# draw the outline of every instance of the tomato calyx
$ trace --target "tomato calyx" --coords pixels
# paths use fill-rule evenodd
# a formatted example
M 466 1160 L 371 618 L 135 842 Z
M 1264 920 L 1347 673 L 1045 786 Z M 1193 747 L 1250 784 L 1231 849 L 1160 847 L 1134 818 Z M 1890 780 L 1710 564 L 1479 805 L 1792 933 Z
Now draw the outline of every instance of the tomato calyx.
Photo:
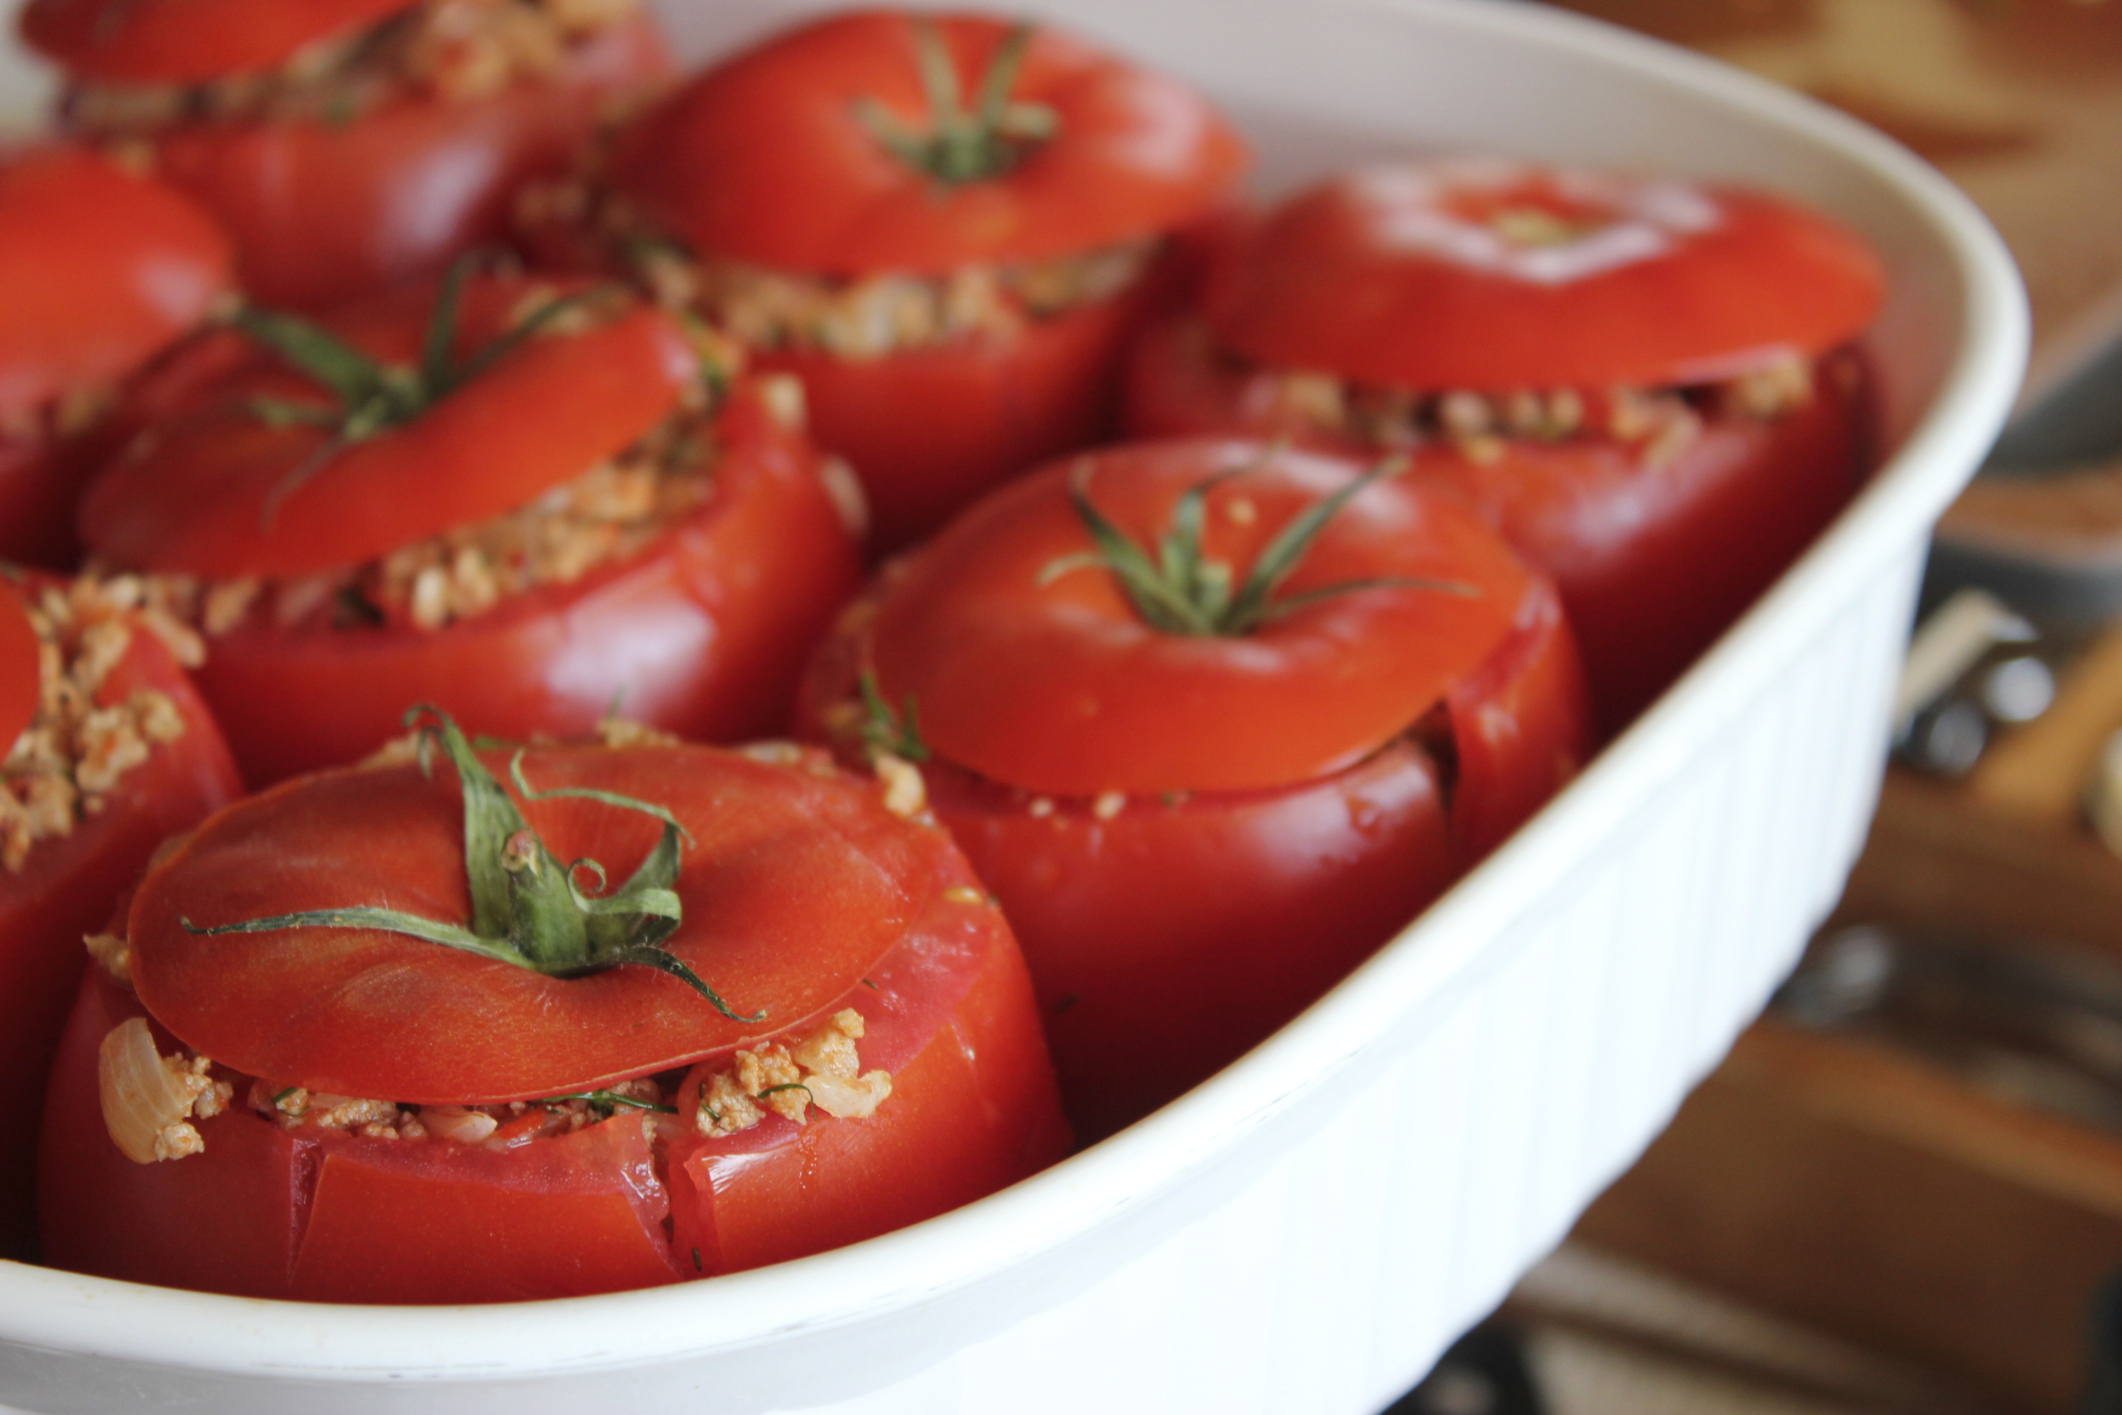
M 997 179 L 1015 168 L 1035 145 L 1052 139 L 1059 131 L 1059 115 L 1048 105 L 1010 100 L 1034 27 L 1021 23 L 1009 29 L 979 82 L 973 107 L 965 108 L 956 67 L 939 29 L 929 17 L 914 17 L 912 30 L 933 127 L 925 134 L 910 128 L 875 99 L 859 99 L 854 107 L 857 120 L 899 160 L 946 185 L 955 186 Z
M 526 802 L 570 796 L 652 816 L 664 824 L 660 840 L 626 883 L 609 894 L 603 865 L 587 857 L 564 864 L 553 856 L 449 715 L 423 705 L 408 713 L 408 725 L 432 717 L 419 731 L 422 770 L 431 770 L 431 751 L 438 741 L 457 772 L 464 802 L 465 858 L 474 915 L 469 927 L 375 906 L 305 911 L 201 928 L 182 916 L 178 924 L 190 934 L 208 936 L 305 928 L 365 928 L 405 935 L 560 978 L 578 977 L 626 964 L 652 967 L 687 984 L 730 1020 L 752 1024 L 765 1014 L 741 1015 L 679 958 L 661 945 L 682 922 L 682 906 L 675 889 L 688 831 L 667 808 L 616 793 L 582 787 L 534 791 L 523 775 L 521 749 L 511 761 L 512 780 Z M 595 876 L 594 892 L 585 891 L 576 880 L 585 873 Z
M 333 436 L 291 472 L 267 503 L 267 514 L 339 451 L 417 419 L 441 399 L 479 377 L 562 314 L 580 305 L 594 290 L 578 292 L 546 302 L 461 360 L 453 354 L 467 283 L 486 256 L 473 251 L 455 261 L 444 276 L 440 296 L 425 332 L 419 365 L 385 363 L 316 323 L 291 313 L 245 306 L 232 319 L 236 328 L 332 395 L 327 405 L 264 397 L 251 399 L 248 410 L 268 427 L 313 426 L 331 429 Z
M 915 699 L 910 693 L 904 698 L 902 707 L 895 709 L 884 696 L 873 669 L 865 669 L 859 676 L 857 684 L 863 712 L 859 735 L 865 751 L 873 762 L 881 757 L 894 757 L 902 761 L 916 763 L 927 762 L 933 754 L 919 732 Z
M 1161 632 L 1196 637 L 1242 637 L 1268 623 L 1325 598 L 1372 589 L 1415 589 L 1470 597 L 1478 592 L 1465 583 L 1410 577 L 1372 577 L 1339 582 L 1278 599 L 1274 593 L 1299 567 L 1324 528 L 1349 500 L 1369 486 L 1405 472 L 1410 460 L 1402 454 L 1385 458 L 1287 523 L 1261 552 L 1236 590 L 1232 565 L 1204 554 L 1206 498 L 1218 485 L 1272 462 L 1283 450 L 1279 443 L 1251 461 L 1220 471 L 1193 484 L 1175 503 L 1168 528 L 1160 536 L 1154 558 L 1108 519 L 1089 498 L 1092 462 L 1080 460 L 1069 480 L 1070 501 L 1097 546 L 1093 550 L 1054 558 L 1039 571 L 1041 587 L 1079 569 L 1104 569 L 1111 574 L 1143 621 Z

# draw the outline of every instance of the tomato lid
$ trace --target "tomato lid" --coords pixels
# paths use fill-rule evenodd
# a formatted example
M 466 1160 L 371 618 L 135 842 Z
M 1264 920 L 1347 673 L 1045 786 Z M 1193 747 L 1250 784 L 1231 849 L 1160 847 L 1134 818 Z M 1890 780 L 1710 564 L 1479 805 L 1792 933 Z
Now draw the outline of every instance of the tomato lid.
M 0 573 L 0 758 L 4 758 L 22 732 L 32 724 L 41 701 L 41 641 L 30 621 L 21 595 L 5 575 Z
M 974 109 L 988 74 L 1006 69 L 1012 26 L 988 17 L 872 11 L 841 15 L 784 34 L 701 75 L 626 131 L 614 153 L 613 181 L 645 214 L 704 254 L 791 270 L 840 275 L 892 270 L 939 272 L 970 263 L 1056 257 L 1165 231 L 1204 214 L 1228 193 L 1247 162 L 1242 142 L 1214 110 L 1187 86 L 1129 64 L 1045 26 L 1029 31 L 1001 121 L 999 172 L 950 181 L 897 154 L 885 133 L 907 144 L 938 132 L 937 74 L 951 74 L 964 111 Z
M 406 0 L 195 0 L 30 0 L 18 19 L 22 38 L 33 48 L 67 68 L 76 78 L 129 83 L 192 83 L 279 66 L 304 47 L 411 7 Z
M 732 1020 L 675 976 L 633 964 L 567 978 L 377 928 L 306 927 L 207 935 L 190 931 L 299 912 L 377 906 L 460 926 L 473 917 L 464 805 L 455 771 L 438 759 L 431 779 L 414 766 L 342 770 L 289 782 L 217 814 L 143 881 L 130 914 L 132 977 L 142 1004 L 189 1047 L 245 1074 L 337 1093 L 412 1103 L 480 1103 L 573 1093 L 673 1067 L 800 1025 L 847 993 L 897 942 L 951 872 L 938 868 L 948 837 L 890 814 L 869 786 L 696 747 L 528 749 L 521 774 L 536 790 L 612 792 L 667 808 L 690 835 L 674 886 L 683 918 L 661 945 L 751 1021 Z M 533 801 L 509 788 L 527 823 L 559 861 L 599 860 L 615 893 L 660 842 L 660 821 L 606 801 L 559 795 Z M 505 783 L 511 753 L 485 752 L 478 759 Z
M 338 428 L 290 420 L 290 411 L 331 409 L 329 389 L 261 346 L 225 374 L 184 390 L 179 404 L 97 477 L 84 500 L 79 524 L 94 552 L 126 568 L 223 578 L 300 576 L 354 566 L 450 528 L 482 522 L 520 507 L 635 442 L 674 410 L 698 366 L 681 329 L 661 312 L 629 301 L 621 313 L 579 333 L 552 327 L 528 337 L 398 425 L 348 443 Z M 363 303 L 325 322 L 346 344 L 406 378 L 419 368 L 438 299 L 431 288 Z M 453 346 L 461 369 L 512 330 L 515 314 L 534 291 L 567 289 L 518 276 L 475 278 L 464 293 Z
M 1117 529 L 1154 557 L 1187 491 L 1216 476 L 1201 505 L 1203 558 L 1229 566 L 1240 584 L 1283 530 L 1359 477 L 1354 463 L 1248 443 L 1206 439 L 1127 446 L 1051 465 L 979 503 L 909 561 L 884 594 L 870 644 L 879 689 L 892 706 L 910 700 L 921 737 L 935 754 L 1012 787 L 1068 795 L 1273 788 L 1313 779 L 1349 765 L 1400 734 L 1489 655 L 1508 633 L 1531 574 L 1472 513 L 1397 479 L 1369 484 L 1332 515 L 1274 598 L 1285 602 L 1318 595 L 1240 636 L 1168 632 L 1148 623 L 1110 570 L 1084 562 L 1098 543 L 1071 497 L 1072 484 Z M 1360 581 L 1430 581 L 1430 588 L 1394 583 L 1321 594 Z
M 130 174 L 88 149 L 52 145 L 13 157 L 0 166 L 0 417 L 22 415 L 71 390 L 111 383 L 206 317 L 215 302 L 234 288 L 230 245 L 211 219 L 185 196 L 155 180 Z
M 1849 339 L 1871 320 L 1884 298 L 1882 265 L 1860 238 L 1815 212 L 1764 193 L 1661 179 L 1546 168 L 1492 160 L 1460 160 L 1371 169 L 1335 179 L 1300 194 L 1259 221 L 1211 273 L 1205 300 L 1209 320 L 1225 344 L 1260 362 L 1422 391 L 1665 385 L 1713 381 L 1791 354 L 1812 355 Z

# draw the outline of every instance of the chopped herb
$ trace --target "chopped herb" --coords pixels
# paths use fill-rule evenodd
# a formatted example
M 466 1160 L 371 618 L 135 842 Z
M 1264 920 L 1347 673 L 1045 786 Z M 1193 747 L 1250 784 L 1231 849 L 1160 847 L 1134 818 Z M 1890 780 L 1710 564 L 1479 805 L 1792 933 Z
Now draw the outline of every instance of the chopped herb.
M 1052 1004 L 1050 1009 L 1053 1014 L 1058 1016 L 1066 1013 L 1075 1007 L 1080 1001 L 1080 995 L 1071 992 L 1059 998 Z
M 695 1245 L 691 1250 L 692 1261 L 696 1271 L 704 1271 L 704 1266 L 700 1249 Z
M 542 1099 L 535 1103 L 550 1109 L 556 1109 L 570 1101 L 584 1101 L 602 1117 L 608 1117 L 618 1108 L 623 1107 L 666 1114 L 677 1114 L 677 1107 L 643 1100 L 606 1090 L 597 1090 L 561 1095 Z

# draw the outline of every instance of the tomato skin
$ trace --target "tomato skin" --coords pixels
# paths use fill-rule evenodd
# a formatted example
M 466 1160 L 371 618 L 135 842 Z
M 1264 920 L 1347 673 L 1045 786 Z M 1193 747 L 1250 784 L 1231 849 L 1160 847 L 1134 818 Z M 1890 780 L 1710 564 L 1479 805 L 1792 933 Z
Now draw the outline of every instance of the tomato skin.
M 1822 531 L 1853 495 L 1873 457 L 1873 381 L 1861 355 L 1845 348 L 1819 360 L 1811 403 L 1773 422 L 1711 417 L 1697 437 L 1669 461 L 1654 466 L 1640 447 L 1579 438 L 1551 444 L 1512 438 L 1494 461 L 1478 462 L 1450 443 L 1431 442 L 1413 451 L 1410 477 L 1450 489 L 1503 533 L 1515 548 L 1555 578 L 1580 644 L 1603 731 L 1617 731 L 1654 698 Z M 1276 375 L 1221 358 L 1202 323 L 1182 316 L 1153 326 L 1132 352 L 1127 377 L 1127 424 L 1137 436 L 1234 434 L 1281 438 L 1337 455 L 1375 455 L 1376 450 L 1325 432 L 1281 405 Z
M 671 1282 L 679 1276 L 653 1227 L 667 1206 L 639 1123 L 623 1120 L 506 1153 L 452 1144 L 289 1131 L 250 1112 L 240 1094 L 229 1112 L 198 1124 L 206 1150 L 183 1160 L 138 1166 L 115 1149 L 104 1126 L 97 1089 L 96 1048 L 112 1027 L 145 1011 L 96 969 L 82 986 L 51 1085 L 43 1130 L 40 1199 L 44 1259 L 53 1265 L 107 1277 L 259 1298 L 360 1302 L 498 1301 L 570 1295 Z M 174 1043 L 158 1027 L 157 1040 L 166 1052 Z
M 519 508 L 629 446 L 674 413 L 699 366 L 680 328 L 660 311 L 638 306 L 580 334 L 532 338 L 413 419 L 327 455 L 334 433 L 318 426 L 275 426 L 252 410 L 255 398 L 274 398 L 321 406 L 321 389 L 268 352 L 253 348 L 217 378 L 167 374 L 176 403 L 100 475 L 83 500 L 79 525 L 96 554 L 127 567 L 214 577 L 299 576 L 350 567 L 445 530 L 486 520 Z M 420 288 L 345 312 L 334 322 L 347 341 L 385 363 L 414 361 L 435 298 Z M 465 301 L 465 329 L 497 336 L 507 307 L 534 287 L 528 280 L 497 278 L 477 285 Z M 186 358 L 214 368 L 235 334 L 185 349 Z M 466 337 L 466 354 L 482 340 Z
M 109 388 L 207 317 L 213 303 L 233 291 L 233 256 L 226 238 L 196 204 L 163 183 L 128 173 L 87 149 L 52 144 L 0 161 L 0 418 L 19 429 L 0 436 L 0 558 L 64 571 L 80 558 L 73 513 L 89 471 L 115 448 L 102 427 L 62 435 L 54 406 L 63 398 Z
M 8 576 L 0 576 L 0 739 L 12 745 L 23 730 L 31 725 L 41 701 L 41 640 L 28 615 L 26 603 Z
M 1811 403 L 1771 423 L 1715 419 L 1666 465 L 1648 465 L 1640 452 L 1608 444 L 1510 442 L 1502 459 L 1480 464 L 1450 445 L 1424 449 L 1416 474 L 1457 489 L 1523 553 L 1554 576 L 1579 638 L 1604 729 L 1615 732 L 1652 701 L 1761 594 L 1850 501 L 1871 461 L 1871 396 L 1860 358 L 1847 354 L 1821 363 Z
M 799 1257 L 905 1226 L 993 1192 L 1063 1158 L 1071 1145 L 1023 956 L 1013 947 L 994 946 L 990 936 L 1007 929 L 982 905 L 977 923 L 960 925 L 957 956 L 885 961 L 865 975 L 887 993 L 916 995 L 895 973 L 914 968 L 949 970 L 954 1003 L 922 1028 L 892 1027 L 895 1010 L 873 1005 L 880 993 L 859 983 L 844 1001 L 871 1020 L 861 1048 L 863 1064 L 891 1070 L 893 1095 L 860 1126 L 814 1122 L 802 1128 L 773 1115 L 752 1130 L 717 1139 L 684 1136 L 667 1151 L 673 1206 L 673 1254 L 682 1267 L 699 1251 L 699 1271 L 712 1276 Z
M 437 270 L 464 249 L 505 238 L 511 195 L 527 178 L 561 168 L 592 130 L 600 109 L 612 96 L 666 77 L 672 64 L 659 32 L 645 13 L 589 37 L 573 50 L 554 82 L 516 85 L 489 98 L 454 103 L 415 95 L 396 99 L 340 127 L 309 120 L 265 124 L 192 122 L 171 126 L 152 137 L 159 175 L 212 210 L 235 238 L 243 284 L 253 298 L 268 305 L 321 310 L 363 291 Z
M 99 813 L 78 823 L 72 835 L 38 842 L 19 875 L 0 871 L 0 1064 L 10 1076 L 33 1078 L 46 1074 L 64 1022 L 62 999 L 72 995 L 86 959 L 80 939 L 107 923 L 113 900 L 132 884 L 156 848 L 168 837 L 193 825 L 241 792 L 233 764 L 217 726 L 167 649 L 144 628 L 136 628 L 130 649 L 106 680 L 98 700 L 115 704 L 141 689 L 166 693 L 184 719 L 187 731 L 176 741 L 163 744 L 118 782 Z M 34 1112 L 0 1144 L 0 1256 L 23 1256 L 31 1239 Z M 41 1094 L 33 1082 L 27 1095 Z
M 297 6 L 268 0 L 31 0 L 18 17 L 22 37 L 29 45 L 79 76 L 105 81 L 143 83 L 191 83 L 280 65 L 306 45 L 378 20 L 405 6 L 408 0 L 306 0 Z
M 884 680 L 879 690 L 899 712 L 911 711 L 932 755 L 921 764 L 930 803 L 1015 926 L 1036 983 L 1070 1116 L 1085 1140 L 1115 1132 L 1230 1063 L 1346 975 L 1567 781 L 1591 750 L 1591 721 L 1579 659 L 1552 586 L 1533 575 L 1514 583 L 1507 625 L 1475 663 L 1436 689 L 1446 711 L 1439 722 L 1433 697 L 1403 704 L 1401 721 L 1354 763 L 1271 788 L 1134 793 L 1113 804 L 977 773 L 955 759 L 932 731 L 936 702 Z M 998 493 L 857 600 L 813 658 L 797 703 L 799 731 L 860 760 L 858 680 L 911 600 L 938 597 L 927 576 L 998 617 L 1039 612 L 945 542 L 960 535 L 1006 560 L 1016 540 L 986 509 L 1039 494 L 1028 482 Z M 1225 696 L 1187 697 L 1164 684 L 1164 702 L 1189 732 L 1205 736 L 1245 714 Z M 1153 446 L 1196 481 L 1218 466 L 1214 443 Z M 1090 492 L 1101 508 L 1140 466 L 1106 453 Z M 1278 529 L 1285 507 L 1262 495 L 1261 534 Z M 1431 744 L 1447 736 L 1454 776 L 1448 791 Z M 1054 552 L 1043 545 L 1021 556 L 1024 581 Z M 1343 561 L 1326 578 L 1353 577 Z
M 774 1115 L 739 1135 L 705 1140 L 680 1123 L 623 1116 L 561 1137 L 504 1149 L 284 1130 L 241 1105 L 199 1125 L 204 1153 L 144 1167 L 126 1160 L 106 1137 L 96 1092 L 96 1048 L 112 1026 L 142 1009 L 97 970 L 85 980 L 53 1082 L 42 1148 L 46 1259 L 81 1272 L 244 1295 L 355 1302 L 486 1302 L 620 1290 L 780 1261 L 896 1228 L 993 1191 L 1059 1159 L 1069 1146 L 1021 957 L 999 915 L 985 904 L 944 897 L 972 884 L 963 860 L 946 847 L 934 854 L 927 907 L 834 1006 L 855 1006 L 870 1022 L 860 1048 L 863 1065 L 892 1071 L 893 1094 L 865 1121 L 815 1117 L 803 1128 Z M 652 1124 L 666 1136 L 666 1162 L 655 1164 L 648 1136 Z
M 1466 865 L 1476 863 L 1501 843 L 1575 776 L 1595 748 L 1593 703 L 1582 658 L 1558 594 L 1549 582 L 1540 579 L 1522 602 L 1514 631 L 1488 660 L 1451 691 L 1446 700 L 1455 769 L 1451 815 L 1457 857 Z
M 537 787 L 591 787 L 665 805 L 693 835 L 676 888 L 686 921 L 663 945 L 745 1011 L 742 1018 L 726 1016 L 683 985 L 648 967 L 621 967 L 563 979 L 396 933 L 348 927 L 198 935 L 189 927 L 374 903 L 454 923 L 471 918 L 460 796 L 450 771 L 426 777 L 414 766 L 347 769 L 285 783 L 223 811 L 146 875 L 129 911 L 133 987 L 146 1007 L 188 1045 L 243 1073 L 339 1094 L 423 1104 L 494 1104 L 584 1091 L 676 1067 L 806 1025 L 858 986 L 858 979 L 934 911 L 956 857 L 942 833 L 909 827 L 856 782 L 783 769 L 704 747 L 526 749 L 522 770 Z M 657 820 L 595 801 L 522 801 L 524 817 L 561 860 L 597 859 L 623 881 L 660 838 Z M 506 778 L 512 754 L 492 752 L 485 765 Z
M 1494 535 L 1458 506 L 1389 481 L 1369 487 L 1333 518 L 1281 591 L 1286 597 L 1345 582 L 1396 576 L 1449 584 L 1461 590 L 1382 588 L 1328 597 L 1235 639 L 1162 633 L 1145 623 L 1108 573 L 1087 569 L 1047 578 L 1044 568 L 1094 546 L 1067 491 L 1078 461 L 1055 463 L 997 491 L 911 559 L 880 610 L 871 651 L 887 701 L 916 698 L 926 741 L 941 757 L 1027 790 L 1061 794 L 1259 789 L 1315 779 L 1363 758 L 1418 717 L 1507 635 L 1530 576 Z M 1257 470 L 1223 481 L 1208 499 L 1206 553 L 1245 571 L 1283 525 L 1358 475 L 1352 464 L 1233 441 L 1198 440 L 1124 446 L 1089 456 L 1091 502 L 1139 544 L 1154 543 L 1182 493 L 1216 470 L 1259 462 Z
M 1261 219 L 1210 273 L 1202 307 L 1221 341 L 1259 362 L 1410 389 L 1494 391 L 1711 382 L 1757 366 L 1778 354 L 1816 354 L 1849 340 L 1874 317 L 1885 296 L 1883 267 L 1861 239 L 1810 210 L 1760 192 L 1489 161 L 1438 161 L 1350 173 L 1301 193 Z M 1587 235 L 1520 246 L 1487 224 L 1502 214 L 1531 210 L 1594 223 Z
M 1022 796 L 945 767 L 927 769 L 933 807 L 1015 924 L 1033 974 L 1072 1121 L 1087 1140 L 1109 1134 L 1180 1094 L 1233 1060 L 1323 993 L 1443 890 L 1452 877 L 1452 853 L 1434 766 L 1419 749 L 1403 742 L 1321 782 L 1276 791 L 1199 796 L 1170 805 L 1136 800 L 1111 820 L 1098 820 L 1085 800 L 1058 802 L 1050 815 L 1033 816 Z
M 131 174 L 85 148 L 54 144 L 0 163 L 0 414 L 11 417 L 35 411 L 69 391 L 114 382 L 205 318 L 216 301 L 232 291 L 230 245 L 205 212 L 166 184 Z
M 707 72 L 636 123 L 620 141 L 612 163 L 617 187 L 653 219 L 702 253 L 795 271 L 845 275 L 898 270 L 937 274 L 973 262 L 1036 260 L 1074 253 L 1178 227 L 1209 211 L 1229 192 L 1247 161 L 1242 142 L 1193 91 L 1042 26 L 1034 32 L 1010 97 L 1054 109 L 1060 132 L 1000 177 L 948 186 L 894 156 L 855 116 L 862 100 L 874 100 L 921 132 L 929 116 L 911 18 L 898 12 L 860 10 L 789 31 Z M 971 95 L 1009 25 L 983 15 L 933 15 Z
M 200 687 L 226 721 L 247 780 L 255 786 L 362 756 L 398 732 L 408 702 L 433 702 L 474 730 L 512 739 L 589 734 L 620 694 L 622 715 L 698 740 L 735 741 L 779 729 L 806 651 L 859 580 L 860 560 L 851 535 L 820 480 L 818 455 L 807 440 L 783 427 L 751 392 L 739 389 L 718 423 L 723 442 L 716 494 L 700 512 L 638 557 L 593 572 L 578 582 L 527 592 L 482 615 L 430 633 L 405 625 L 343 631 L 285 629 L 251 622 L 215 639 Z
M 878 555 L 906 547 L 937 530 L 952 515 L 998 482 L 1067 450 L 1100 441 L 1111 427 L 1120 355 L 1159 292 L 1143 287 L 1030 325 L 1006 339 L 975 339 L 868 360 L 851 360 L 814 350 L 767 350 L 752 355 L 752 367 L 796 375 L 804 385 L 811 427 L 821 444 L 848 458 L 864 486 L 871 512 L 870 544 Z

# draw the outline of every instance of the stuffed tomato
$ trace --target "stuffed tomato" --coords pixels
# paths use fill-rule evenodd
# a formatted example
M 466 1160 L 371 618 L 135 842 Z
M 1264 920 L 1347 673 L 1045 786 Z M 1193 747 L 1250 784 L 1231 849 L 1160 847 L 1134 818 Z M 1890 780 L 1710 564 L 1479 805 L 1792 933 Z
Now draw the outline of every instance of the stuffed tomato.
M 152 868 L 78 1001 L 50 1093 L 42 1151 L 44 1247 L 49 1262 L 101 1275 L 255 1296 L 362 1302 L 489 1302 L 641 1287 L 754 1267 L 872 1236 L 984 1195 L 1060 1158 L 1068 1143 L 1025 969 L 1006 925 L 943 832 L 891 809 L 876 788 L 787 743 L 731 754 L 630 730 L 605 745 L 476 752 L 445 717 L 395 758 L 292 782 L 219 813 Z
M 582 735 L 611 710 L 695 738 L 735 740 L 779 725 L 806 650 L 859 575 L 854 540 L 823 463 L 800 429 L 800 398 L 766 381 L 710 382 L 677 324 L 615 292 L 468 273 L 461 263 L 441 285 L 367 302 L 320 324 L 255 311 L 189 355 L 197 368 L 164 379 L 158 417 L 94 483 L 83 507 L 84 537 L 102 563 L 144 573 L 159 603 L 203 632 L 214 648 L 200 679 L 254 784 L 360 757 L 393 734 L 405 701 L 433 700 L 481 733 Z
M 1034 972 L 1071 1115 L 1087 1138 L 1110 1132 L 1191 1086 L 1270 1033 L 1374 950 L 1571 776 L 1588 747 L 1587 711 L 1576 651 L 1552 588 L 1463 507 L 1379 468 L 1244 442 L 1197 440 L 1124 447 L 1055 464 L 991 495 L 882 577 L 812 662 L 801 705 L 806 727 L 925 796 L 1009 914 Z
M 145 154 L 163 177 L 213 210 L 236 238 L 245 287 L 257 298 L 314 309 L 361 290 L 439 268 L 457 252 L 502 234 L 514 189 L 531 176 L 564 168 L 609 106 L 669 73 L 669 60 L 657 29 L 635 0 L 305 0 L 34 0 L 21 14 L 23 37 L 68 72 L 61 122 L 83 138 Z
M 1120 348 L 1172 272 L 1169 236 L 1225 202 L 1245 159 L 1239 139 L 1192 91 L 1057 32 L 970 15 L 841 14 L 779 36 L 708 71 L 618 134 L 598 194 L 562 204 L 622 264 L 668 301 L 694 310 L 752 347 L 758 366 L 800 376 L 819 440 L 852 461 L 870 496 L 880 546 L 907 544 L 999 479 L 1105 433 Z
M 33 1139 L 43 1083 L 85 960 L 82 939 L 106 923 L 112 899 L 135 879 L 163 838 L 191 826 L 239 793 L 235 769 L 220 733 L 184 674 L 182 662 L 196 660 L 198 641 L 179 626 L 140 614 L 137 583 L 0 577 L 0 770 L 0 1068 L 25 1082 L 27 1114 L 0 1145 L 0 1257 L 24 1258 L 32 1245 Z
M 79 557 L 73 518 L 82 483 L 115 434 L 108 414 L 127 376 L 204 321 L 217 303 L 233 296 L 232 258 L 227 239 L 192 201 L 161 183 L 128 172 L 86 149 L 53 145 L 0 160 L 0 559 L 70 570 Z
M 1851 496 L 1870 458 L 1870 401 L 1863 362 L 1848 343 L 1876 313 L 1885 289 L 1879 263 L 1854 235 L 1795 205 L 1752 191 L 1487 161 L 1457 161 L 1360 171 L 1308 191 L 1251 224 L 1213 263 L 1200 314 L 1166 322 L 1135 349 L 1128 381 L 1129 428 L 1140 436 L 1239 431 L 1341 451 L 1407 450 L 1416 475 L 1455 489 L 1556 580 L 1580 638 L 1603 725 L 1613 731 L 1649 701 L 1788 564 Z

